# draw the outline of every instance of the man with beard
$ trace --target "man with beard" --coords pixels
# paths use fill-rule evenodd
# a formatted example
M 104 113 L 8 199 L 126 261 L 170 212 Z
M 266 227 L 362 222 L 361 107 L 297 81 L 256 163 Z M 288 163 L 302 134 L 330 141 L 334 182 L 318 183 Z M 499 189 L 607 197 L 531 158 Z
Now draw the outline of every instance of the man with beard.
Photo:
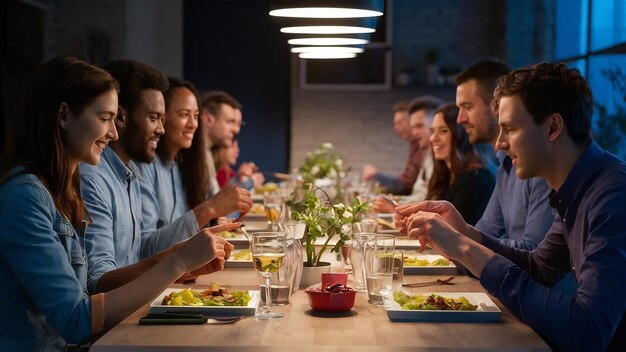
M 163 257 L 164 249 L 172 250 L 171 246 L 190 237 L 197 232 L 197 225 L 193 217 L 182 217 L 168 225 L 150 232 L 143 231 L 140 184 L 138 179 L 139 171 L 134 162 L 152 162 L 160 136 L 164 134 L 163 119 L 165 112 L 164 93 L 168 88 L 167 78 L 159 71 L 145 64 L 131 60 L 115 60 L 104 68 L 120 83 L 119 110 L 116 122 L 119 138 L 104 149 L 99 164 L 95 166 L 80 164 L 81 192 L 90 217 L 90 224 L 85 233 L 85 240 L 88 262 L 88 290 L 93 293 L 107 291 L 118 286 L 130 278 L 138 276 Z M 226 258 L 233 246 L 225 242 Z

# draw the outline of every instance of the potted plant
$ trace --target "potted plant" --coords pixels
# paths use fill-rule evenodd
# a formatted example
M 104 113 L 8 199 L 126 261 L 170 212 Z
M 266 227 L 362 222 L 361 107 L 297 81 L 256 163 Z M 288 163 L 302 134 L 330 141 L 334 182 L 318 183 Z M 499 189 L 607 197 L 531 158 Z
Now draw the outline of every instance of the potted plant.
M 342 159 L 336 151 L 331 143 L 322 143 L 315 151 L 307 153 L 304 163 L 299 167 L 299 173 L 303 181 L 307 182 L 319 187 L 324 188 L 331 193 L 333 198 L 341 199 L 341 179 L 345 177 L 345 171 Z
M 364 212 L 371 204 L 367 202 L 362 203 L 356 197 L 351 205 L 340 203 L 333 204 L 330 196 L 323 188 L 315 187 L 311 182 L 305 182 L 296 189 L 287 204 L 292 210 L 292 219 L 303 221 L 306 225 L 306 231 L 304 236 L 306 259 L 301 284 L 307 286 L 319 282 L 320 272 L 330 272 L 330 263 L 321 262 L 322 254 L 330 248 L 331 252 L 340 253 L 345 242 L 351 238 L 351 232 L 352 224 L 358 221 Z M 317 248 L 316 243 L 319 238 L 325 239 L 323 244 Z M 306 271 L 316 271 L 307 277 Z M 337 240 L 335 244 L 331 245 L 333 239 Z

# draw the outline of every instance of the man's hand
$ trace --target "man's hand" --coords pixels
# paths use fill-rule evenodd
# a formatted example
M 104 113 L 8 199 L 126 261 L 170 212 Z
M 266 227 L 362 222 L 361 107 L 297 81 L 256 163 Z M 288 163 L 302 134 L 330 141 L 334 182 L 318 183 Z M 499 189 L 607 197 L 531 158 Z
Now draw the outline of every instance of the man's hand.
M 202 275 L 223 269 L 225 260 L 229 257 L 234 247 L 222 237 L 215 235 L 218 233 L 233 230 L 240 227 L 240 223 L 234 223 L 230 224 L 215 226 L 210 228 L 204 229 L 183 243 L 172 255 L 177 256 L 179 261 L 186 267 L 188 272 L 193 275 Z
M 381 196 L 377 196 L 373 203 L 373 208 L 374 212 L 381 213 L 394 213 L 395 211 L 395 207 L 387 200 L 383 197 Z
M 222 237 L 215 235 L 221 232 L 237 229 L 242 224 L 237 222 L 232 224 L 215 226 L 202 230 L 186 241 L 182 245 L 174 254 L 178 256 L 186 265 L 190 270 L 179 279 L 191 280 L 200 275 L 206 275 L 224 269 L 224 264 L 230 256 L 234 246 Z
M 264 175 L 263 174 L 259 172 L 254 172 L 251 177 L 252 181 L 254 187 L 257 187 L 263 185 L 265 181 Z
M 406 233 L 406 225 L 400 224 L 398 222 L 406 222 L 408 217 L 420 211 L 434 213 L 440 215 L 454 230 L 467 236 L 479 243 L 482 237 L 479 232 L 465 222 L 462 216 L 451 203 L 444 201 L 423 201 L 423 202 L 399 206 L 396 209 L 396 215 L 395 217 L 397 229 L 401 229 L 401 232 Z
M 252 205 L 252 200 L 249 191 L 232 185 L 228 185 L 223 188 L 215 195 L 207 201 L 214 210 L 216 216 L 225 216 L 235 211 L 239 211 L 242 217 L 247 213 Z
M 245 162 L 240 165 L 237 174 L 243 177 L 251 177 L 258 169 L 254 162 Z
M 378 171 L 377 170 L 374 166 L 370 164 L 367 164 L 363 166 L 362 178 L 364 181 L 368 181 L 371 180 Z

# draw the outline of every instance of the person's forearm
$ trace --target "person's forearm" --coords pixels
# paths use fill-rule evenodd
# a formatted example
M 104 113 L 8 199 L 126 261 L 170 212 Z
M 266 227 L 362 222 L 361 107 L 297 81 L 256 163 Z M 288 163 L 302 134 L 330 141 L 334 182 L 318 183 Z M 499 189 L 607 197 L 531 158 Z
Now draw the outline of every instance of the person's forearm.
M 467 224 L 467 228 L 466 231 L 462 231 L 464 235 L 472 240 L 477 243 L 482 244 L 482 240 L 483 236 L 481 232 L 471 225 Z
M 175 245 L 167 249 L 142 260 L 137 263 L 110 271 L 102 275 L 98 281 L 96 287 L 96 292 L 90 292 L 93 294 L 110 291 L 122 286 L 138 277 L 157 264 L 178 248 L 179 245 Z
M 227 215 L 225 214 L 217 214 L 215 209 L 212 204 L 214 203 L 209 199 L 192 209 L 196 218 L 199 228 L 203 227 L 209 223 L 209 221 L 222 215 Z
M 104 311 L 104 331 L 108 330 L 114 326 L 130 314 L 140 308 L 163 291 L 163 289 L 176 280 L 183 273 L 189 269 L 185 267 L 183 262 L 175 255 L 167 256 L 167 257 L 146 271 L 140 276 L 126 284 L 109 292 L 105 293 L 106 297 Z
M 467 241 L 467 242 L 461 245 L 461 255 L 458 259 L 469 271 L 477 277 L 479 278 L 486 263 L 496 254 L 488 248 L 474 242 Z

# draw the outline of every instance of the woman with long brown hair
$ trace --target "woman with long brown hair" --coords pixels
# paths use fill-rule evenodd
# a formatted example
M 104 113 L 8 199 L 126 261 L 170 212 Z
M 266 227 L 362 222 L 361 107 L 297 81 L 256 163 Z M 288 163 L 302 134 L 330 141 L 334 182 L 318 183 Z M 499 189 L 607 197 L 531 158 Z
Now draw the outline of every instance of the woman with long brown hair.
M 211 233 L 235 228 L 237 224 L 201 232 L 187 241 L 151 257 L 152 267 L 138 277 L 129 277 L 118 287 L 108 292 L 91 295 L 87 292 L 87 268 L 83 234 L 89 220 L 80 191 L 78 162 L 97 164 L 104 149 L 109 142 L 118 138 L 115 123 L 118 107 L 118 83 L 107 72 L 74 58 L 61 57 L 50 60 L 36 74 L 28 92 L 24 114 L 10 144 L 0 159 L 0 278 L 3 295 L 0 304 L 0 344 L 3 350 L 19 351 L 28 350 L 65 351 L 69 344 L 84 344 L 106 331 L 157 295 L 183 273 L 190 271 L 214 271 L 222 265 L 226 255 L 225 241 Z
M 466 132 L 463 126 L 457 124 L 458 109 L 454 103 L 442 105 L 436 110 L 431 128 L 431 146 L 434 163 L 432 176 L 428 186 L 427 200 L 449 200 L 463 216 L 466 222 L 473 225 L 480 219 L 492 193 L 495 182 L 493 175 L 486 169 L 473 149 Z

